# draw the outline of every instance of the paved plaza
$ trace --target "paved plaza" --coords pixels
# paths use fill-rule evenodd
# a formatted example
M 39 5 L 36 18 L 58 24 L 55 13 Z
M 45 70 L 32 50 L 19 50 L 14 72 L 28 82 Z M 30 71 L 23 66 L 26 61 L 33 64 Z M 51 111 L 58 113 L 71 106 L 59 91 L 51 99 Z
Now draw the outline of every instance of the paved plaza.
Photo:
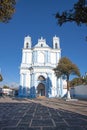
M 2 98 L 0 98 L 0 130 L 87 130 L 87 101 L 66 101 L 59 99 L 32 99 L 34 100 L 26 99 L 18 99 L 6 97 Z

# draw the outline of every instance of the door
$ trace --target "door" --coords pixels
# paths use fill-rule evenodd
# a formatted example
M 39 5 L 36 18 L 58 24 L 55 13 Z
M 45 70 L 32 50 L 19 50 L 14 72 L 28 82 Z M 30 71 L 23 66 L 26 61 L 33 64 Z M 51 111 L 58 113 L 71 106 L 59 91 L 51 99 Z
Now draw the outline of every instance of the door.
M 37 88 L 37 92 L 38 96 L 45 96 L 45 85 L 41 83 L 40 83 Z

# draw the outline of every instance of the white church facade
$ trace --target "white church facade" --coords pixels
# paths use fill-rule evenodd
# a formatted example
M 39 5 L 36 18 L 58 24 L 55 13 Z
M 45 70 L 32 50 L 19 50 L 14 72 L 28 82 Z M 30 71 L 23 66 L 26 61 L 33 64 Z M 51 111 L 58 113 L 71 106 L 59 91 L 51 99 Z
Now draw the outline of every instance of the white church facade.
M 54 36 L 53 38 L 52 47 L 48 46 L 45 39 L 43 39 L 43 37 L 40 38 L 35 46 L 32 46 L 32 41 L 30 36 L 26 36 L 24 39 L 24 46 L 22 50 L 22 61 L 20 67 L 20 81 L 19 92 L 19 96 L 24 97 L 28 97 L 33 98 L 42 96 L 51 97 L 62 97 L 63 93 L 63 79 L 61 78 L 57 79 L 55 75 L 53 70 L 56 66 L 57 65 L 59 60 L 61 57 L 61 53 L 60 42 L 59 37 Z

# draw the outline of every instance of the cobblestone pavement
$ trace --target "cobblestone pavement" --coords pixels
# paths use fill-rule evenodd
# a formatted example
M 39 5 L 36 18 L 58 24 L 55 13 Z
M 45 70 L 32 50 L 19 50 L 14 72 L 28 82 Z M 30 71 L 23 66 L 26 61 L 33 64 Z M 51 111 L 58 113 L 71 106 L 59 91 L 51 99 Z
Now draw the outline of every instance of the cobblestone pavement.
M 81 107 L 82 105 L 82 109 L 87 110 L 87 102 L 85 101 L 80 101 L 74 102 L 76 101 L 71 102 L 67 102 L 62 100 L 54 99 L 34 99 L 36 100 L 23 99 L 15 100 L 17 99 L 12 100 L 11 98 L 8 98 L 4 99 L 0 99 L 0 130 L 87 130 L 87 113 L 85 114 L 84 111 L 82 115 L 82 110 L 80 114 L 76 112 L 75 111 L 75 110 L 80 112 Z M 64 109 L 64 107 L 65 105 L 66 109 Z M 57 107 L 58 105 L 59 103 L 59 107 Z M 75 109 L 75 107 L 77 108 L 79 109 Z M 76 107 L 75 105 L 76 103 Z M 70 108 L 71 106 L 71 110 Z

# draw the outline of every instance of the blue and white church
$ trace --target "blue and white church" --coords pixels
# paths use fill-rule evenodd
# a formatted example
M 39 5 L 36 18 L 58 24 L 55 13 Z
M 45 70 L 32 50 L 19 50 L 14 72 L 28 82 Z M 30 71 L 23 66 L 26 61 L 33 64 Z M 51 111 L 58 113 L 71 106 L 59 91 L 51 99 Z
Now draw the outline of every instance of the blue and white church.
M 60 42 L 59 37 L 55 36 L 53 37 L 52 46 L 51 48 L 46 42 L 46 41 L 47 40 L 42 37 L 40 38 L 35 46 L 32 46 L 32 41 L 30 36 L 26 36 L 24 39 L 24 46 L 22 50 L 22 61 L 20 67 L 20 78 L 19 95 L 21 97 L 25 97 L 34 98 L 43 96 L 46 97 L 62 97 L 63 95 L 63 79 L 61 78 L 57 79 L 57 78 L 54 73 L 53 69 L 57 66 L 58 63 L 60 58 L 61 58 L 61 53 Z

